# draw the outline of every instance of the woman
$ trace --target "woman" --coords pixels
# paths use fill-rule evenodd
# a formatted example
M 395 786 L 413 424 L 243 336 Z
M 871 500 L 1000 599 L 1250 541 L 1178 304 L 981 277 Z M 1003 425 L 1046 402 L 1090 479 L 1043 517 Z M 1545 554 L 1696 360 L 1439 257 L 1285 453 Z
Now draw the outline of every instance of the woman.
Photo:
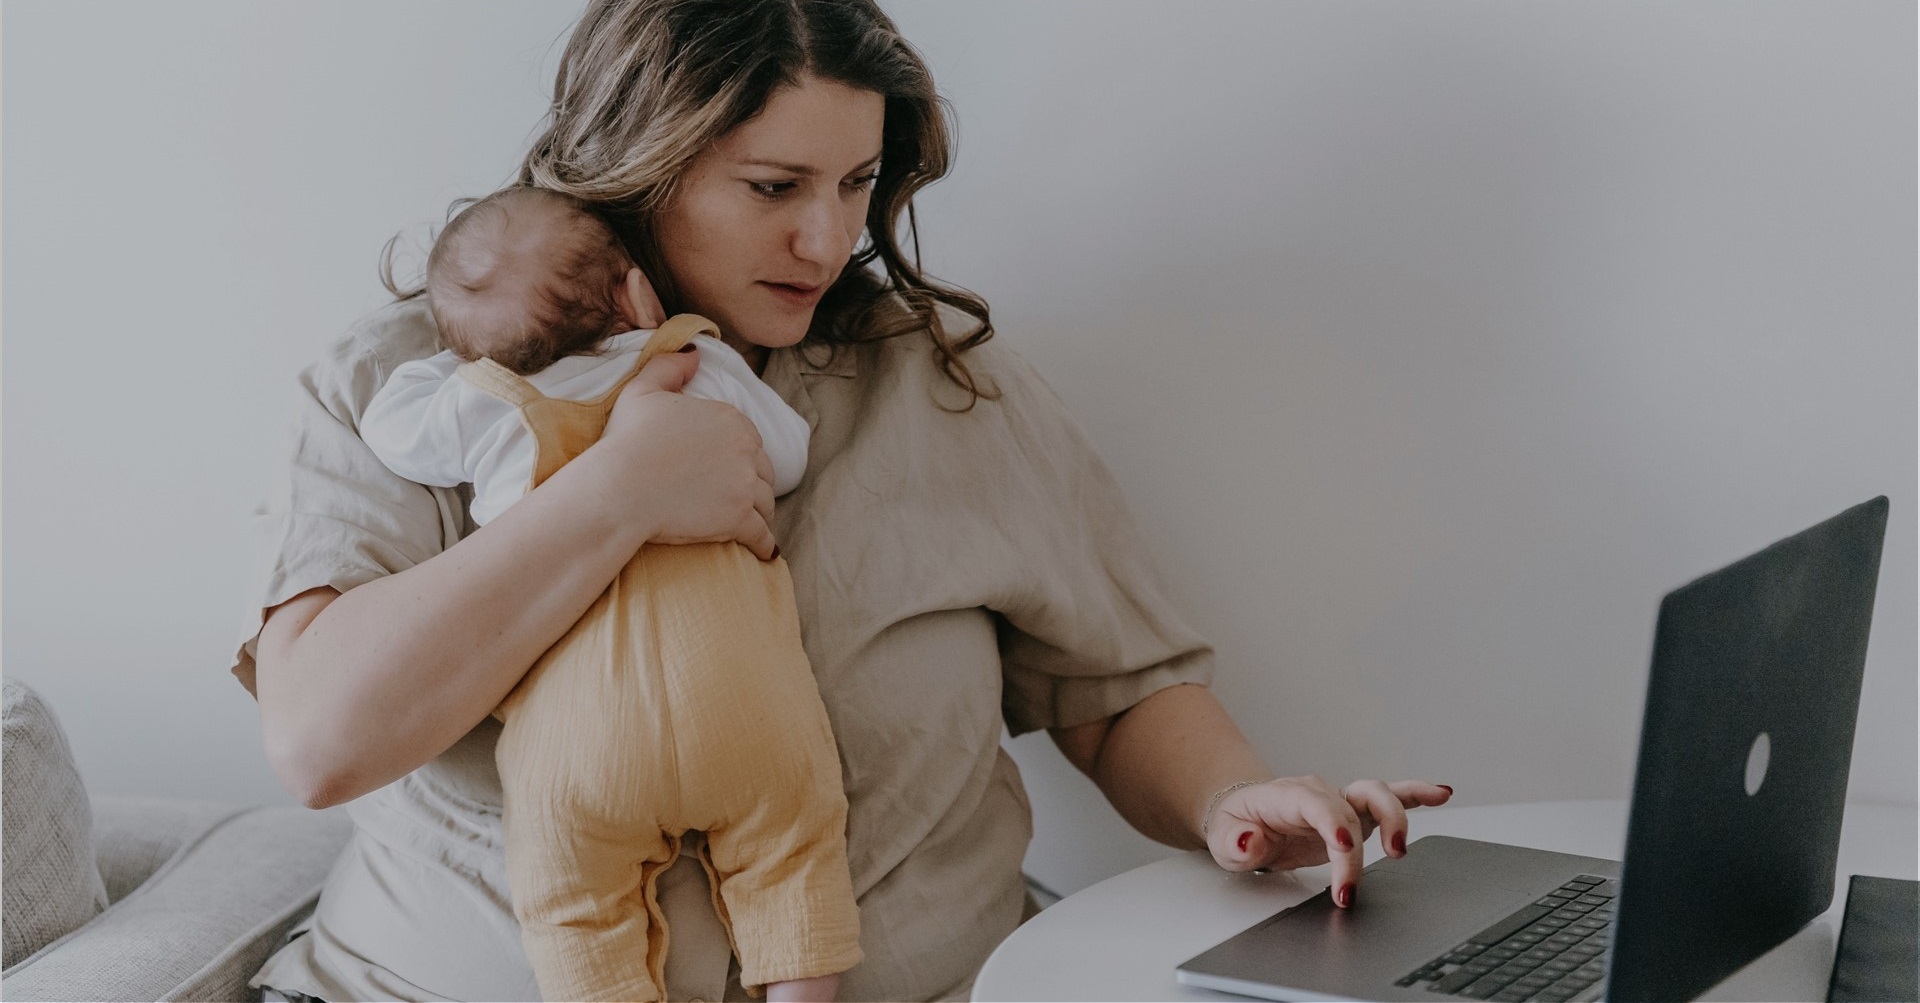
M 602 440 L 483 529 L 473 530 L 460 495 L 394 479 L 353 434 L 357 416 L 394 366 L 436 350 L 424 302 L 406 299 L 366 319 L 306 374 L 263 624 L 234 669 L 259 697 L 269 758 L 284 783 L 314 807 L 346 803 L 358 830 L 312 917 L 260 973 L 259 984 L 324 998 L 537 998 L 507 903 L 490 711 L 642 545 L 730 539 L 790 563 L 807 646 L 841 751 L 849 804 L 848 845 L 867 961 L 841 977 L 842 999 L 964 999 L 978 965 L 1027 912 L 1019 866 L 1031 831 L 1027 802 L 999 734 L 1044 728 L 1141 833 L 1179 848 L 1205 847 L 1229 870 L 1331 863 L 1338 902 L 1353 902 L 1364 840 L 1377 826 L 1387 853 L 1404 853 L 1407 807 L 1444 803 L 1448 789 L 1422 782 L 1327 784 L 1314 777 L 1275 778 L 1207 689 L 1212 656 L 1167 602 L 1111 479 L 1046 386 L 1016 356 L 994 344 L 984 302 L 926 280 L 895 239 L 913 193 L 947 171 L 948 131 L 926 68 L 870 0 L 595 0 L 562 57 L 551 119 L 526 160 L 522 180 L 596 201 L 614 215 L 667 310 L 708 315 L 813 429 L 804 483 L 774 511 L 766 461 L 746 420 L 726 406 L 678 396 L 693 359 L 661 358 L 623 393 Z M 660 882 L 672 938 L 666 979 L 674 998 L 743 998 L 699 868 L 682 861 Z

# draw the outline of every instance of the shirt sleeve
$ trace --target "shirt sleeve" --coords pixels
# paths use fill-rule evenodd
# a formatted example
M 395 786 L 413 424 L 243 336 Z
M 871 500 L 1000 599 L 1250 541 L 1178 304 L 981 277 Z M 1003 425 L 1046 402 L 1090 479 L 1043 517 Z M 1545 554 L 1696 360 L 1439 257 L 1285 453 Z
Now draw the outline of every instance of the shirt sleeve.
M 265 611 L 311 589 L 327 585 L 341 592 L 421 563 L 443 551 L 471 528 L 463 489 L 423 486 L 390 471 L 361 438 L 358 425 L 366 407 L 398 366 L 437 351 L 434 329 L 423 299 L 392 304 L 363 320 L 298 377 L 287 440 L 275 468 L 274 484 L 254 514 L 253 526 L 258 557 L 256 602 L 246 612 L 244 634 L 230 671 L 252 693 L 258 637 Z
M 980 367 L 1002 394 L 999 400 L 976 405 L 1000 412 L 1003 459 L 990 488 L 1000 495 L 1001 526 L 1010 550 L 1024 564 L 1017 585 L 996 602 L 1003 667 L 1003 715 L 1011 733 L 1072 726 L 1119 714 L 1158 690 L 1184 683 L 1210 683 L 1214 652 L 1183 618 L 1112 475 L 1057 396 L 1026 363 L 1010 351 L 982 345 Z
M 715 337 L 699 336 L 693 340 L 700 354 L 700 367 L 684 389 L 688 394 L 731 404 L 753 421 L 774 471 L 776 497 L 792 492 L 804 476 L 808 460 L 810 429 L 805 419 L 755 374 L 738 352 Z
M 472 444 L 467 440 L 462 401 L 470 395 L 465 382 L 451 377 L 460 360 L 447 351 L 431 357 L 402 364 L 390 376 L 368 404 L 358 426 L 361 438 L 380 461 L 397 475 L 424 485 L 450 487 L 473 481 Z

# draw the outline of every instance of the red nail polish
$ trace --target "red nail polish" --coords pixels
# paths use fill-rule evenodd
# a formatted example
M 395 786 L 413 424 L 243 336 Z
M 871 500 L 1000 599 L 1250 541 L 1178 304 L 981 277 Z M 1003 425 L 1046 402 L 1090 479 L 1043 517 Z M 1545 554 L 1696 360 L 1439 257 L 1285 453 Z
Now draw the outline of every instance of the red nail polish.
M 1393 848 L 1396 853 L 1403 854 L 1406 852 L 1405 839 L 1405 833 L 1396 833 L 1392 838 L 1392 842 Z
M 1450 786 L 1442 784 L 1438 784 L 1436 785 L 1446 791 L 1450 796 L 1454 793 L 1454 789 Z
M 1351 836 L 1348 831 L 1343 828 L 1337 830 L 1336 839 L 1338 845 L 1341 850 L 1346 851 L 1353 849 L 1353 841 Z
M 678 353 L 690 353 L 698 351 L 698 346 L 694 343 L 690 342 L 675 351 Z
M 1239 851 L 1243 853 L 1247 852 L 1252 833 L 1251 831 L 1246 831 L 1241 834 L 1238 840 L 1237 846 Z
M 1354 893 L 1354 886 L 1351 882 L 1341 886 L 1337 896 L 1337 903 L 1343 907 L 1350 907 L 1353 901 Z

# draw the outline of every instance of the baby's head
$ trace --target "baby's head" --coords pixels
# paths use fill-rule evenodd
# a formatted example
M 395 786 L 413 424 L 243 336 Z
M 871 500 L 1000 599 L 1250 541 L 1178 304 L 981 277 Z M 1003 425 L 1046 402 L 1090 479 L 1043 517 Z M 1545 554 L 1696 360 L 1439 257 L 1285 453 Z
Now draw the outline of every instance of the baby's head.
M 607 337 L 635 327 L 624 287 L 633 262 L 612 229 L 579 199 L 543 189 L 516 185 L 474 202 L 448 223 L 435 242 L 427 260 L 427 291 L 443 345 L 465 360 L 487 357 L 521 375 L 537 372 L 564 356 L 590 351 Z

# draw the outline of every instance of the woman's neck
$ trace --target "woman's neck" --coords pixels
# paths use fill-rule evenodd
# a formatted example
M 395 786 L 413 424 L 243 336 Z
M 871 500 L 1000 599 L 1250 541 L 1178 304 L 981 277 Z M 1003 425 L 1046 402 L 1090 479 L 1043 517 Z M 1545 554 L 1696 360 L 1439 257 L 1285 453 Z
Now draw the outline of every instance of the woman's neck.
M 722 340 L 742 356 L 756 376 L 763 375 L 770 353 L 767 348 L 752 344 L 728 334 L 722 333 Z

